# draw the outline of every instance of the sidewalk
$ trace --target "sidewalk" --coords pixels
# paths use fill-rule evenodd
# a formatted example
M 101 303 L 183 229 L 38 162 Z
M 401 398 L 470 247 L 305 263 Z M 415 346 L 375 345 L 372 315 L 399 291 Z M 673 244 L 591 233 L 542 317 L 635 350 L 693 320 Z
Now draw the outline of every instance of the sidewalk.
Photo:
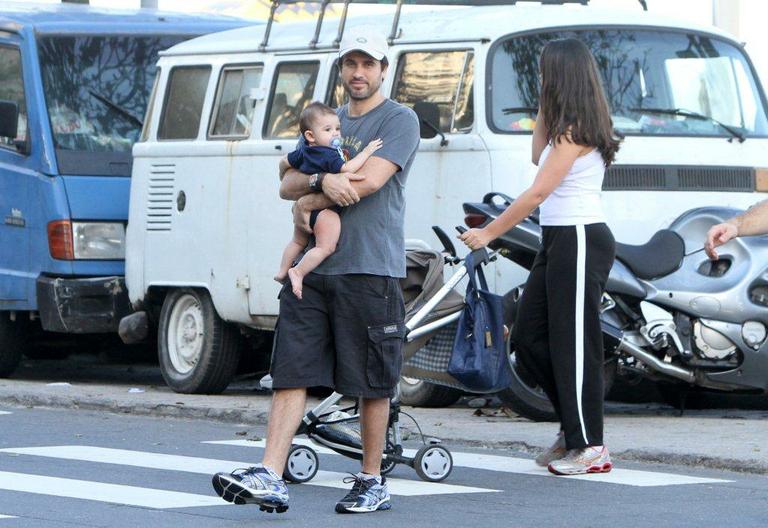
M 155 366 L 73 366 L 66 362 L 25 362 L 15 379 L 0 379 L 0 406 L 13 406 L 86 409 L 140 415 L 215 420 L 254 425 L 266 425 L 270 399 L 269 393 L 256 390 L 256 380 L 236 382 L 222 395 L 211 396 L 175 394 L 164 385 Z M 676 410 L 661 404 L 625 404 L 608 402 L 606 406 L 605 441 L 616 460 L 633 460 L 687 465 L 768 474 L 768 410 L 721 409 L 689 410 L 681 418 Z M 508 448 L 533 454 L 552 443 L 556 430 L 555 424 L 532 422 L 497 408 L 475 409 L 461 403 L 446 409 L 404 408 L 406 412 L 414 416 L 426 435 L 440 438 L 449 445 L 477 447 Z M 407 433 L 416 431 L 408 417 L 402 416 L 402 423 Z M 314 405 L 320 400 L 311 397 L 308 405 Z

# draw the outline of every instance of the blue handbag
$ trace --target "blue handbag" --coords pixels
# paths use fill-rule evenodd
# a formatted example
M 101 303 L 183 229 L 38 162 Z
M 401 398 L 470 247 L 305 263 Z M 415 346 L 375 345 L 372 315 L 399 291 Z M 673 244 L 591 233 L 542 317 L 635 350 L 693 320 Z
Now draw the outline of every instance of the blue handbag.
M 484 253 L 474 252 L 468 255 L 465 260 L 469 281 L 466 291 L 465 306 L 459 320 L 452 353 L 447 372 L 471 392 L 493 393 L 508 387 L 511 382 L 511 373 L 504 338 L 502 297 L 489 291 L 482 268 L 483 260 L 477 258 Z

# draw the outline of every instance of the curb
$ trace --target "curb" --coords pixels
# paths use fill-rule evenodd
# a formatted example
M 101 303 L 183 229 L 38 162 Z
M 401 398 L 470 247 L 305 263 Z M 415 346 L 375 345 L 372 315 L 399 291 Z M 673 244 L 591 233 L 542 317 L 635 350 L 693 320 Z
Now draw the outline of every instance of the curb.
M 267 425 L 268 412 L 260 410 L 236 409 L 219 409 L 206 407 L 172 404 L 127 404 L 108 399 L 93 399 L 59 396 L 34 396 L 29 394 L 15 395 L 0 394 L 0 404 L 16 407 L 104 411 L 116 414 L 127 414 L 163 418 L 168 417 L 182 419 L 200 419 L 248 425 Z M 703 468 L 762 475 L 768 474 L 768 464 L 757 460 L 743 460 L 699 455 L 629 449 L 611 454 L 615 459 L 659 464 Z M 535 455 L 541 452 L 545 447 L 532 445 L 522 441 L 482 441 L 442 436 L 444 442 L 473 448 L 511 450 Z
M 129 414 L 138 416 L 165 417 L 193 419 L 203 419 L 229 423 L 241 423 L 249 425 L 267 425 L 268 412 L 262 411 L 238 409 L 221 409 L 181 405 L 165 404 L 124 404 L 114 400 L 94 399 L 83 399 L 75 397 L 48 396 L 38 397 L 26 394 L 21 396 L 0 395 L 0 403 L 10 406 L 32 408 L 41 408 L 104 411 L 119 414 Z

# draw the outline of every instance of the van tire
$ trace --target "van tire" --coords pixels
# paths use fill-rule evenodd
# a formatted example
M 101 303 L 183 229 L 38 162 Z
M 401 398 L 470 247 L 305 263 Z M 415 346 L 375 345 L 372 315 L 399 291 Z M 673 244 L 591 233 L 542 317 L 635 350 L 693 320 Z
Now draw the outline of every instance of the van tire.
M 240 355 L 239 332 L 235 326 L 224 321 L 218 315 L 208 292 L 204 289 L 192 288 L 172 289 L 165 298 L 160 315 L 158 330 L 158 354 L 161 373 L 168 386 L 175 392 L 201 394 L 219 394 L 226 388 L 236 373 Z
M 8 312 L 0 312 L 0 377 L 4 378 L 10 376 L 16 369 L 21 361 L 22 355 L 26 346 L 27 335 L 25 322 L 19 319 L 12 321 Z
M 416 407 L 431 407 L 436 408 L 449 406 L 457 402 L 463 394 L 461 390 L 424 381 L 411 378 L 401 377 L 399 384 L 400 392 L 400 400 L 403 404 Z

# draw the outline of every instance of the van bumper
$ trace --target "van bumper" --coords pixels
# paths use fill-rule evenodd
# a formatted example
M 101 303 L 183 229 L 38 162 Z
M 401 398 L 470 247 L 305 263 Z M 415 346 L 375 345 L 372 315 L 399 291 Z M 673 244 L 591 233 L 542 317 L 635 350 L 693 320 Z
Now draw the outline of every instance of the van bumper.
M 93 333 L 107 333 L 116 332 L 121 318 L 131 312 L 124 276 L 115 276 L 88 278 L 61 278 L 40 276 L 37 280 L 36 285 L 38 308 L 43 329 L 49 331 L 78 334 Z

